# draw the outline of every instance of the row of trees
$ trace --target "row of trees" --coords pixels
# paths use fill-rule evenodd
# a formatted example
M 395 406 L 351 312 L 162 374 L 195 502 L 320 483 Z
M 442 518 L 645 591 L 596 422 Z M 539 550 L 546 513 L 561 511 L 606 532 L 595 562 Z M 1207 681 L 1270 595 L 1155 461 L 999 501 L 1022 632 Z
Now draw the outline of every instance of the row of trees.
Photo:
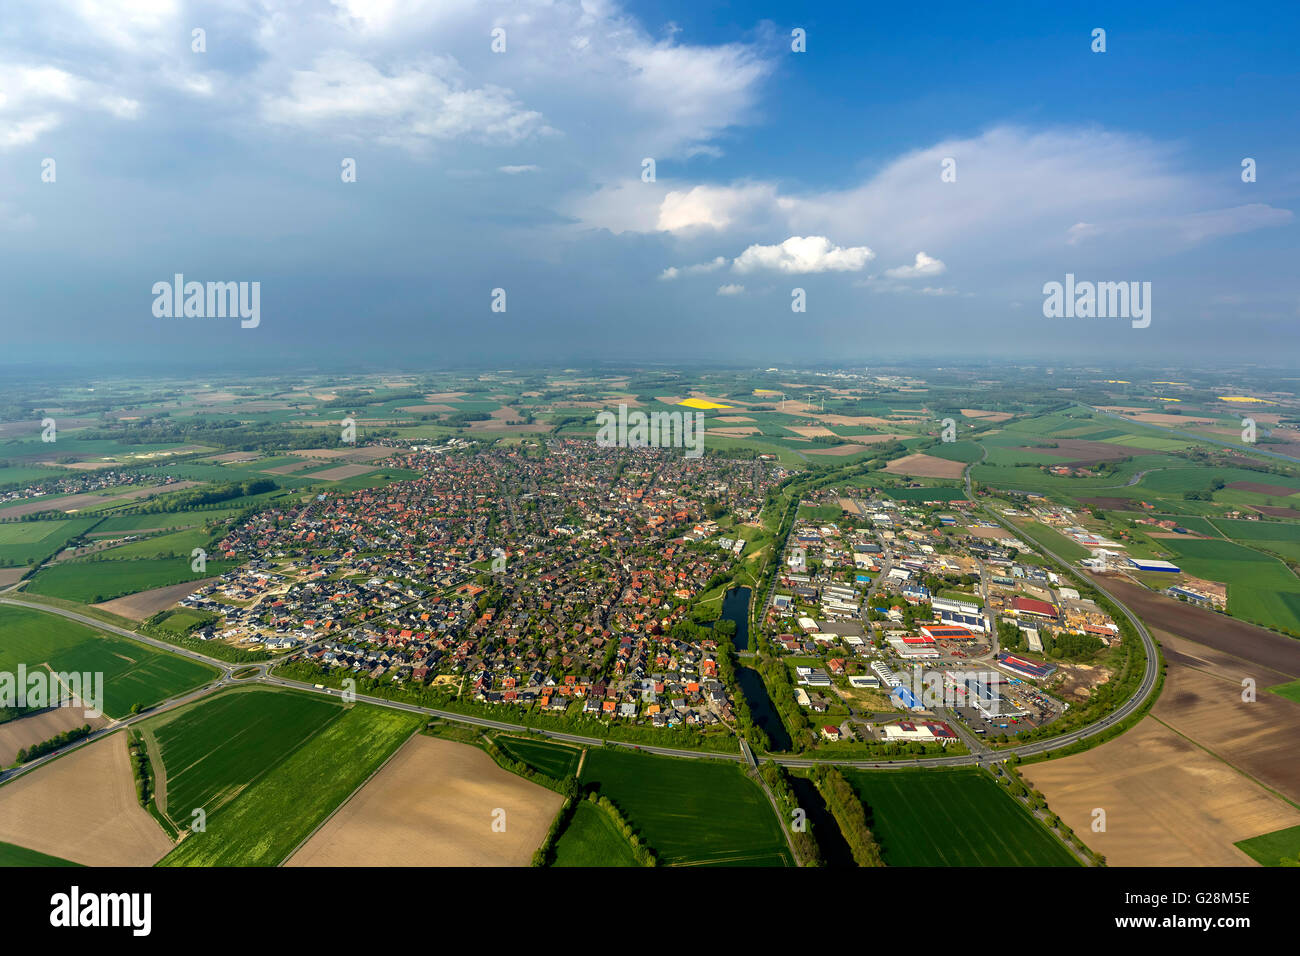
M 17 754 L 17 762 L 21 764 L 30 761 L 59 749 L 64 746 L 88 736 L 92 731 L 89 723 L 82 726 L 65 731 L 39 743 L 33 745 L 29 748 L 20 748 Z
M 855 862 L 861 867 L 882 867 L 886 865 L 879 846 L 870 828 L 866 807 L 842 773 L 836 768 L 820 765 L 813 770 L 813 778 L 852 853 Z

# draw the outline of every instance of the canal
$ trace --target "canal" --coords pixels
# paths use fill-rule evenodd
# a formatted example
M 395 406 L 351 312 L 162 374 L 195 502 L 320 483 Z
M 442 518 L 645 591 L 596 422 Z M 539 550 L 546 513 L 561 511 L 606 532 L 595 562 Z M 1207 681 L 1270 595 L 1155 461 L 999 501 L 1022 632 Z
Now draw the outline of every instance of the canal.
M 805 811 L 815 839 L 820 849 L 826 866 L 833 867 L 855 867 L 856 863 L 833 815 L 829 810 L 820 792 L 812 781 L 796 774 L 791 774 L 791 784 L 799 807 Z
M 737 626 L 733 644 L 738 652 L 749 650 L 749 609 L 752 590 L 746 587 L 730 588 L 724 596 L 721 614 L 721 619 L 732 621 Z

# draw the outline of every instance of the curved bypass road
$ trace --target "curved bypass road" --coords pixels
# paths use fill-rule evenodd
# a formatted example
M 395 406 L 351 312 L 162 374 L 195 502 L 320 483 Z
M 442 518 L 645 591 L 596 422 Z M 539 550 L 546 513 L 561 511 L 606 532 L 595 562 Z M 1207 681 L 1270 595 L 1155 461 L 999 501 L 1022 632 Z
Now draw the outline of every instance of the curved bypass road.
M 1122 706 L 1096 722 L 1066 734 L 991 753 L 877 762 L 846 760 L 842 758 L 800 758 L 775 754 L 763 755 L 787 767 L 811 767 L 822 763 L 865 769 L 893 769 L 968 766 L 999 762 L 1012 754 L 1026 757 L 1061 748 L 1104 732 L 1133 714 L 1142 706 L 1157 684 L 1157 646 L 1141 621 L 1111 593 L 1094 580 L 1091 585 L 1112 601 L 1132 623 L 1144 645 L 1146 664 L 1143 678 L 1136 692 Z M 12 771 L 0 772 L 0 781 L 24 773 L 56 757 L 143 718 L 180 706 L 226 686 L 259 683 L 338 697 L 342 692 L 269 674 L 269 664 L 231 664 L 67 610 L 45 605 L 0 598 L 0 602 L 55 614 L 216 667 L 222 675 L 212 683 L 113 724 L 77 742 Z M 504 721 L 475 717 L 356 693 L 355 699 L 377 705 L 490 729 L 538 734 L 555 740 L 587 746 L 612 746 L 664 756 L 745 761 L 743 754 L 705 752 L 610 740 L 523 726 Z M 258 668 L 258 676 L 235 682 L 231 673 L 250 666 Z M 985 505 L 979 505 L 994 520 L 1017 535 L 1021 532 Z M 1067 561 L 1036 542 L 1036 547 L 1063 568 L 1071 568 Z M 968 464 L 964 477 L 966 497 L 973 502 Z

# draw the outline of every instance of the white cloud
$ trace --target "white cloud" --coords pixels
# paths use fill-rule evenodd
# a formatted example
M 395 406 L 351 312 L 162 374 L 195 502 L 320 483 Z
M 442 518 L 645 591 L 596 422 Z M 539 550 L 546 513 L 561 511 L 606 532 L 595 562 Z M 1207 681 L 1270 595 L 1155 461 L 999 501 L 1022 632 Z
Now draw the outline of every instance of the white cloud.
M 429 142 L 465 138 L 511 145 L 534 135 L 549 132 L 540 114 L 520 107 L 510 90 L 489 86 L 468 90 L 454 75 L 454 62 L 444 59 L 424 68 L 406 66 L 386 74 L 365 60 L 346 52 L 337 51 L 317 56 L 311 69 L 294 71 L 287 95 L 263 99 L 262 114 L 268 121 L 306 128 L 327 128 L 410 147 Z
M 941 260 L 929 256 L 922 251 L 916 254 L 914 264 L 910 266 L 902 266 L 887 270 L 884 275 L 898 279 L 908 279 L 938 275 L 946 271 L 946 266 Z
M 831 271 L 858 271 L 875 256 L 870 248 L 863 246 L 844 248 L 833 245 L 825 236 L 793 236 L 778 245 L 767 246 L 755 244 L 747 248 L 733 263 L 734 270 L 742 274 L 763 270 L 775 271 L 788 274 L 817 273 Z
M 744 286 L 740 284 L 725 284 L 719 287 L 717 291 L 717 295 L 722 296 L 732 296 L 740 294 L 744 292 Z
M 685 191 L 670 191 L 664 197 L 659 208 L 657 228 L 662 231 L 676 232 L 702 228 L 722 230 L 745 218 L 753 210 L 770 205 L 776 200 L 775 188 L 767 184 L 732 187 L 697 186 Z
M 134 119 L 140 114 L 140 103 L 134 99 L 118 94 L 98 83 L 56 67 L 45 65 L 7 65 L 0 65 L 0 148 L 28 145 L 45 133 L 58 127 L 62 122 L 66 113 L 87 109 L 102 111 L 121 119 Z
M 498 167 L 498 171 L 510 175 L 517 175 L 530 172 L 535 172 L 539 170 L 539 166 L 532 164 L 526 164 L 524 165 L 504 165 Z
M 704 263 L 683 267 L 668 267 L 660 275 L 660 279 L 672 280 L 684 275 L 695 275 L 711 273 L 723 268 L 729 263 L 726 257 L 719 256 L 714 259 Z

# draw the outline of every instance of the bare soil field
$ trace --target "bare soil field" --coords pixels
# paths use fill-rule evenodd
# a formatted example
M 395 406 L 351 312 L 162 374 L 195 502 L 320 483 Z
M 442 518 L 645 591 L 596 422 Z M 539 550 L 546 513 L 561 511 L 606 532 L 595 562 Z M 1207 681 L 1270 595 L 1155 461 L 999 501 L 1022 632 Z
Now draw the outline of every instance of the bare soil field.
M 470 422 L 469 431 L 490 431 L 494 433 L 504 432 L 509 433 L 523 434 L 548 432 L 552 429 L 553 425 L 547 423 L 537 422 L 530 424 L 506 424 L 499 420 L 494 419 L 490 420 Z
M 1080 502 L 1103 510 L 1122 511 L 1137 511 L 1141 510 L 1135 498 L 1103 497 L 1085 497 L 1077 498 Z
M 881 434 L 877 433 L 847 436 L 843 436 L 851 441 L 869 445 L 873 444 L 906 439 L 914 436 L 892 433 Z
M 1108 680 L 1112 673 L 1109 669 L 1093 665 L 1061 663 L 1058 668 L 1059 682 L 1052 685 L 1054 692 L 1065 699 L 1074 698 L 1084 700 L 1088 699 L 1095 688 Z
M 1296 489 L 1284 486 L 1248 481 L 1230 482 L 1226 487 L 1233 490 L 1238 490 L 1278 497 L 1288 497 L 1299 493 Z
M 827 448 L 810 448 L 806 450 L 806 454 L 834 456 L 841 457 L 861 453 L 869 450 L 868 446 L 860 444 L 844 444 Z
M 399 406 L 399 410 L 414 414 L 447 413 L 455 412 L 457 409 L 452 406 L 444 404 L 415 404 L 417 405 Z
M 312 480 L 318 479 L 330 481 L 338 481 L 370 473 L 375 470 L 374 466 L 361 464 L 346 464 L 319 472 L 309 476 Z
M 445 392 L 430 393 L 424 396 L 427 401 L 434 402 L 440 402 L 457 399 L 469 393 L 461 391 L 449 391 Z
M 953 479 L 962 477 L 965 466 L 962 462 L 943 459 L 923 454 L 912 454 L 889 462 L 884 469 L 888 473 L 924 477 L 946 478 Z
M 1290 507 L 1258 505 L 1250 505 L 1249 507 L 1259 512 L 1273 517 L 1290 518 L 1295 518 L 1300 517 L 1300 511 Z
M 1218 650 L 1285 675 L 1290 679 L 1300 678 L 1300 642 L 1241 621 L 1152 592 L 1119 575 L 1095 575 L 1095 579 L 1135 612 L 1147 625 L 1191 640 L 1208 648 Z
M 320 463 L 309 461 L 301 461 L 297 462 L 292 462 L 261 470 L 263 474 L 285 475 L 311 467 Z
M 896 428 L 903 424 L 920 422 L 922 419 L 903 416 L 887 418 L 875 416 L 852 416 L 836 414 L 824 414 L 819 413 L 809 416 L 828 425 Z M 786 402 L 786 410 L 789 411 L 792 403 Z
M 824 426 L 784 426 L 790 431 L 802 437 L 808 438 L 821 437 L 836 437 L 836 433 Z
M 752 427 L 735 426 L 737 427 L 708 428 L 705 432 L 706 435 L 716 435 L 730 437 L 747 437 L 759 433 L 759 429 Z
M 173 847 L 155 820 L 138 803 L 124 735 L 116 732 L 0 787 L 0 839 L 89 866 L 150 866 Z
M 738 415 L 730 415 L 728 416 L 718 416 L 714 419 L 719 422 L 734 423 L 752 423 L 756 420 L 748 416 Z
M 527 866 L 564 798 L 498 767 L 486 753 L 473 746 L 416 734 L 406 742 L 376 776 L 359 791 L 285 863 L 289 866 Z M 493 814 L 498 809 L 505 811 L 505 832 L 493 832 Z
M 1079 439 L 1058 438 L 1053 440 L 1057 447 L 1022 447 L 1018 450 L 1060 458 L 1069 459 L 1068 464 L 1077 465 L 1086 465 L 1133 456 L 1151 454 L 1148 450 L 1104 442 Z
M 15 583 L 20 580 L 27 569 L 23 567 L 18 567 L 14 568 L 0 568 L 0 588 L 6 587 Z
M 1000 412 L 976 409 L 971 409 L 963 408 L 959 410 L 964 417 L 975 419 L 981 419 L 996 422 L 1005 422 L 1013 417 L 1012 413 Z
M 1165 689 L 1152 711 L 1155 717 L 1240 770 L 1293 801 L 1300 801 L 1300 739 L 1288 731 L 1300 724 L 1300 703 L 1263 691 L 1268 682 L 1253 674 L 1258 683 L 1254 701 L 1242 701 L 1243 686 L 1240 679 L 1191 666 L 1180 658 L 1169 662 Z
M 141 621 L 163 610 L 170 608 L 187 595 L 216 580 L 215 576 L 179 584 L 162 587 L 140 592 L 97 604 L 91 606 L 137 621 Z
M 1083 753 L 1020 768 L 1027 783 L 1043 793 L 1050 807 L 1095 850 L 1104 854 L 1110 866 L 1244 866 L 1257 865 L 1233 843 L 1300 823 L 1300 812 L 1149 716 L 1133 730 Z M 1091 830 L 1095 807 L 1106 812 L 1106 831 L 1099 833 Z
M 285 453 L 291 456 L 298 457 L 332 459 L 340 459 L 356 462 L 369 462 L 392 456 L 398 450 L 391 448 L 376 446 L 367 446 L 358 448 L 310 449 L 295 449 Z
M 261 457 L 263 453 L 255 451 L 248 452 L 240 451 L 213 456 L 205 460 L 209 461 L 226 463 L 231 462 L 246 462 L 255 460 Z
M 81 706 L 52 708 L 0 724 L 0 763 L 8 765 L 16 759 L 18 750 L 40 743 L 66 731 L 88 724 L 95 730 L 109 725 L 109 718 L 102 716 L 94 718 L 87 718 Z

